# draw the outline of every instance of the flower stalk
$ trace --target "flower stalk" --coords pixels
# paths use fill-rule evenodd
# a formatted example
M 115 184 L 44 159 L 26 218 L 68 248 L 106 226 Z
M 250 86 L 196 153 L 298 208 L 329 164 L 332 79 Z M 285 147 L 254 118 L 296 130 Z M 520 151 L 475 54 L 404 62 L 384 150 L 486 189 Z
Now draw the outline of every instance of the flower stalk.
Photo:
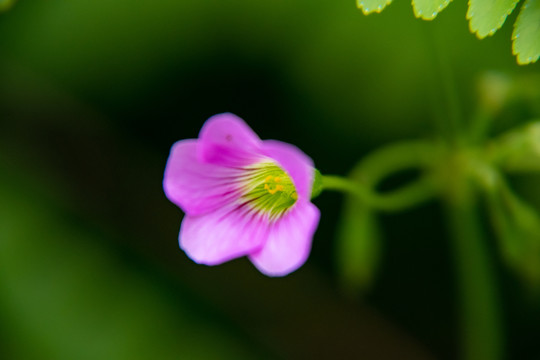
M 463 181 L 456 184 L 454 191 L 446 203 L 446 211 L 453 244 L 462 323 L 461 329 L 462 349 L 462 359 L 467 360 L 483 359 L 488 360 L 497 360 L 502 358 L 504 344 L 501 324 L 500 307 L 498 301 L 497 286 L 489 251 L 486 246 L 486 241 L 479 217 L 477 200 L 470 182 Z
M 484 233 L 478 213 L 477 192 L 475 185 L 486 187 L 493 181 L 493 169 L 480 152 L 473 149 L 464 149 L 460 147 L 446 147 L 426 142 L 408 142 L 389 146 L 370 154 L 354 168 L 349 179 L 336 176 L 322 176 L 323 189 L 340 191 L 350 194 L 365 206 L 377 211 L 401 211 L 412 207 L 439 195 L 443 196 L 454 250 L 457 282 L 459 288 L 462 323 L 461 330 L 463 359 L 470 360 L 476 359 L 497 360 L 502 358 L 504 348 L 496 282 L 490 255 L 485 243 Z M 375 191 L 378 183 L 389 176 L 410 168 L 418 168 L 424 171 L 423 176 L 411 183 L 393 191 L 382 193 Z
M 352 171 L 348 178 L 332 175 L 322 175 L 322 185 L 324 190 L 341 191 L 352 195 L 375 210 L 390 212 L 400 211 L 415 206 L 432 198 L 437 193 L 437 188 L 429 174 L 432 168 L 436 163 L 436 158 L 440 152 L 439 146 L 433 143 L 418 141 L 411 141 L 391 145 L 376 151 L 364 158 Z M 377 185 L 386 178 L 409 168 L 420 168 L 427 173 L 413 182 L 393 191 L 381 193 L 376 190 Z

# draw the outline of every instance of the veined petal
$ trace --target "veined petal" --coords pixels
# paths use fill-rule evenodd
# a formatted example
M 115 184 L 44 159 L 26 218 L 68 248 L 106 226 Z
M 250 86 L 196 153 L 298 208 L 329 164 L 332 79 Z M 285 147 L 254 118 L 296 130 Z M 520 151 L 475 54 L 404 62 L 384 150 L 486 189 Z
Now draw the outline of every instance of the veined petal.
M 219 211 L 199 216 L 193 216 L 187 215 L 182 222 L 179 240 L 180 246 L 192 260 L 198 263 L 209 265 L 216 265 L 238 257 L 246 255 L 257 250 L 266 240 L 268 233 L 268 224 L 264 219 L 249 212 L 247 208 L 235 208 L 230 206 Z
M 164 176 L 163 186 L 167 197 L 190 215 L 200 215 L 217 209 L 233 201 L 239 197 L 240 181 L 243 171 L 235 168 L 228 168 L 198 161 L 197 156 L 197 140 L 190 139 L 179 141 L 173 145 L 167 163 Z
M 309 254 L 311 247 L 312 238 L 318 224 L 320 213 L 318 209 L 308 201 L 304 201 L 295 205 L 293 209 L 273 225 L 269 231 L 267 240 L 263 247 L 258 251 L 251 254 L 249 258 L 256 267 L 263 273 L 269 276 L 284 276 L 294 271 L 304 264 Z
M 309 200 L 311 197 L 311 191 L 314 175 L 313 160 L 295 146 L 290 144 L 275 140 L 264 140 L 262 147 L 262 154 L 278 162 L 278 163 L 288 174 L 292 179 L 299 197 L 299 199 L 305 199 Z
M 260 160 L 260 152 L 261 140 L 243 120 L 236 116 L 230 113 L 223 113 L 211 117 L 205 123 L 199 134 L 198 151 L 198 156 L 201 161 L 223 166 L 236 167 L 249 165 Z

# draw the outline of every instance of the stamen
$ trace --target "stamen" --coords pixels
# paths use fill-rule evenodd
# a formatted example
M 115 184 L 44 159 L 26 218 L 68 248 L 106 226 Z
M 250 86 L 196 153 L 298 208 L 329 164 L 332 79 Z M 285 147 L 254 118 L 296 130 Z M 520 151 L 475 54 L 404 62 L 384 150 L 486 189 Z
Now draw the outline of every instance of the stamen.
M 267 163 L 260 163 L 253 166 L 246 170 L 245 181 L 245 192 L 241 199 L 242 202 L 249 205 L 254 211 L 272 221 L 278 219 L 293 206 L 298 198 L 294 184 L 288 174 L 275 163 L 269 162 Z

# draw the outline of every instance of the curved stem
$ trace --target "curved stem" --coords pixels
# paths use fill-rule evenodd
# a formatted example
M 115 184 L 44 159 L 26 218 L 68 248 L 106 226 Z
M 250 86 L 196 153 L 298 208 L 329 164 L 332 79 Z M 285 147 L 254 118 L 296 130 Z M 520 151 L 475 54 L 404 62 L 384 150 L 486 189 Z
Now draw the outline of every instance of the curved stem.
M 411 207 L 428 200 L 434 196 L 435 189 L 431 181 L 427 178 L 423 178 L 400 189 L 386 194 L 380 194 L 373 192 L 363 184 L 349 180 L 339 176 L 326 175 L 322 177 L 324 190 L 334 190 L 349 193 L 355 196 L 361 201 L 369 205 L 374 209 L 391 212 L 404 210 Z
M 399 211 L 413 206 L 434 196 L 437 190 L 446 190 L 449 223 L 454 241 L 457 274 L 460 290 L 463 321 L 463 341 L 464 359 L 469 360 L 483 359 L 490 360 L 497 360 L 502 357 L 503 347 L 503 339 L 496 293 L 495 277 L 487 248 L 483 236 L 476 198 L 476 192 L 471 183 L 475 176 L 480 176 L 482 181 L 490 181 L 489 171 L 484 173 L 471 152 L 460 152 L 449 157 L 448 149 L 425 142 L 408 142 L 388 146 L 369 155 L 354 168 L 349 179 L 336 176 L 322 176 L 322 188 L 328 190 L 336 190 L 350 193 L 373 209 L 387 211 Z M 399 171 L 415 167 L 430 171 L 427 175 L 438 175 L 438 177 L 425 176 L 414 182 L 395 191 L 387 193 L 377 193 L 375 189 L 377 184 L 386 177 Z M 442 187 L 436 187 L 437 180 Z
M 339 191 L 352 194 L 361 200 L 361 201 L 368 202 L 372 195 L 369 189 L 365 185 L 361 183 L 357 183 L 343 177 L 335 175 L 322 175 L 322 184 L 323 190 L 332 190 Z
M 433 167 L 441 156 L 442 149 L 439 144 L 430 142 L 417 140 L 397 143 L 379 149 L 374 152 L 369 154 L 352 169 L 351 177 L 366 184 L 369 187 L 373 187 L 379 182 L 388 176 L 399 171 L 411 168 L 429 168 Z
M 395 191 L 384 193 L 377 193 L 374 189 L 379 182 L 388 176 L 402 170 L 413 167 L 429 168 L 433 165 L 438 154 L 438 147 L 431 143 L 418 141 L 411 141 L 388 146 L 370 154 L 355 167 L 351 173 L 350 179 L 330 175 L 322 176 L 322 188 L 328 190 L 337 190 L 352 194 L 375 209 L 386 211 L 400 211 L 432 198 L 436 190 L 430 178 L 424 177 Z

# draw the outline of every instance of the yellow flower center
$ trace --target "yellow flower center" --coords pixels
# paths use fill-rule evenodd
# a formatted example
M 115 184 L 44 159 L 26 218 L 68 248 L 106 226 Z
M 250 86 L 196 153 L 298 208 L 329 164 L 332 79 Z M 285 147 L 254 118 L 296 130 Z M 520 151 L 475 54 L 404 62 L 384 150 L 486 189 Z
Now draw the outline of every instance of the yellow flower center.
M 263 162 L 249 168 L 245 179 L 246 192 L 241 197 L 242 204 L 247 204 L 257 212 L 266 214 L 270 219 L 274 219 L 278 218 L 293 206 L 298 197 L 294 184 L 288 174 L 274 162 Z

